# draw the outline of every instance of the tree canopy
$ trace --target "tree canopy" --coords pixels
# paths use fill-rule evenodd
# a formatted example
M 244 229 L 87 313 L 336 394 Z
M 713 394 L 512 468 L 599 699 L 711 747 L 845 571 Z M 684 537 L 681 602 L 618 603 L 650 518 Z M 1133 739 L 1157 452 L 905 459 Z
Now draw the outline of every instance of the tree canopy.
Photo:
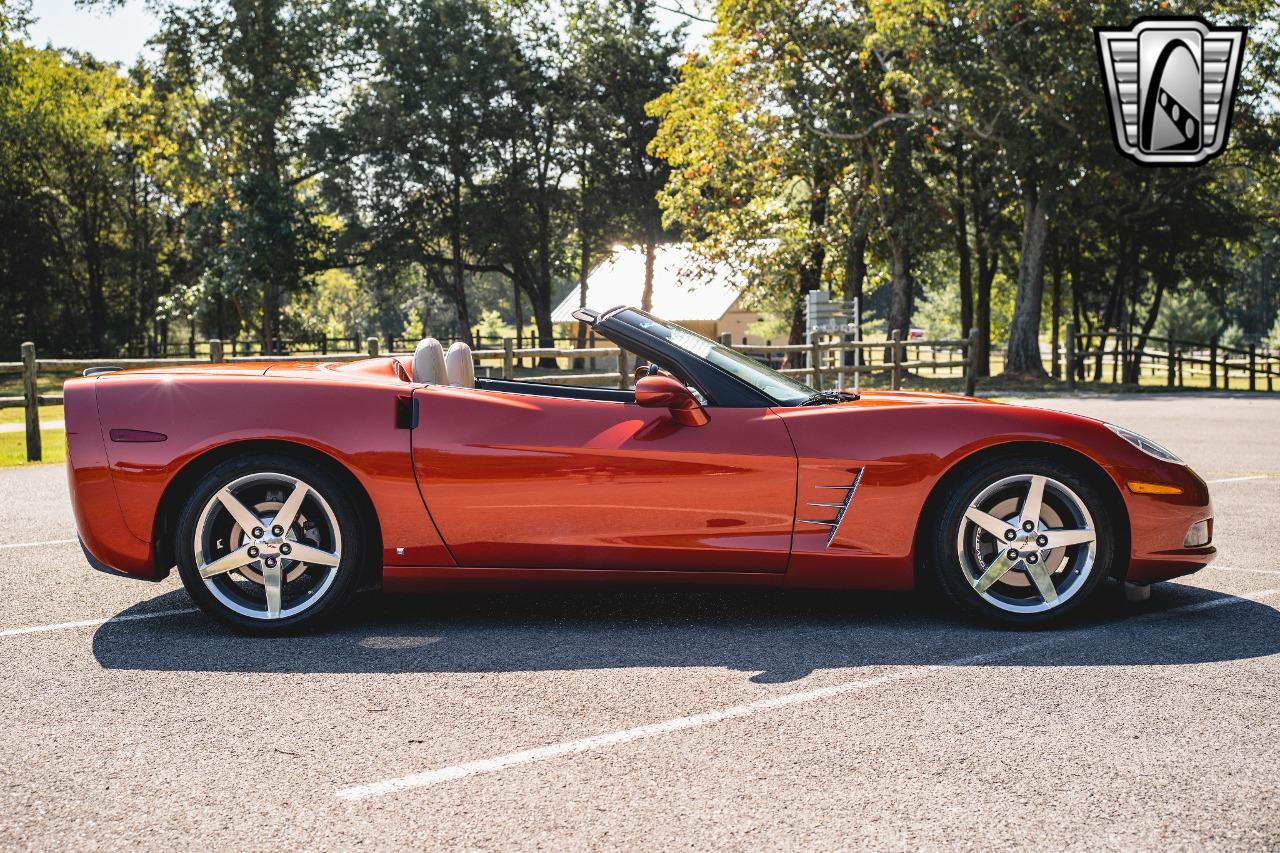
M 589 272 L 613 246 L 688 241 L 708 263 L 727 263 L 743 277 L 747 298 L 795 342 L 802 332 L 804 293 L 819 287 L 861 302 L 867 329 L 906 332 L 914 323 L 944 337 L 979 329 L 984 364 L 1001 345 L 1007 372 L 1042 376 L 1041 343 L 1072 319 L 1083 332 L 1115 328 L 1140 334 L 1227 334 L 1263 341 L 1278 322 L 1277 158 L 1280 147 L 1278 0 L 1233 0 L 1202 8 L 1162 2 L 1160 14 L 1203 14 L 1215 23 L 1251 24 L 1228 150 L 1205 166 L 1177 169 L 1136 166 L 1112 147 L 1091 26 L 1125 24 L 1149 10 L 1121 0 L 717 0 L 708 39 L 687 51 L 685 32 L 651 0 L 156 0 L 162 23 L 148 56 L 127 69 L 27 42 L 28 3 L 0 0 L 0 307 L 12 320 L 0 330 L 0 349 L 26 339 L 64 353 L 143 354 L 199 337 L 252 337 L 268 352 L 289 337 L 423 334 L 470 339 L 477 328 L 531 330 L 548 344 L 554 303 Z

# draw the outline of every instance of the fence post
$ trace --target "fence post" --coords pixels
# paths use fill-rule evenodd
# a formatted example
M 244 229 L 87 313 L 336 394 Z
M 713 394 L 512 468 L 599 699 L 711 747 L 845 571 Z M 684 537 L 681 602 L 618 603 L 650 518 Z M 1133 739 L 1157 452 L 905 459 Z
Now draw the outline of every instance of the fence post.
M 1121 340 L 1118 332 L 1113 329 L 1110 333 L 1111 341 L 1112 339 L 1111 380 L 1112 384 L 1118 384 L 1119 380 L 1119 371 Z
M 1076 351 L 1076 327 L 1074 321 L 1066 323 L 1065 354 L 1065 369 L 1066 389 L 1069 393 L 1075 391 L 1077 378 Z
M 823 378 L 821 368 L 821 359 L 822 349 L 821 344 L 817 341 L 811 342 L 809 355 L 811 372 L 810 374 L 813 387 L 817 390 L 822 390 L 822 386 Z
M 978 329 L 974 327 L 969 330 L 966 354 L 965 383 L 965 396 L 975 396 L 979 357 Z
M 513 339 L 509 337 L 504 337 L 503 343 L 502 378 L 505 380 L 513 380 L 514 357 L 513 353 L 514 349 L 514 343 Z
M 1167 357 L 1167 387 L 1171 388 L 1175 387 L 1176 354 L 1176 342 L 1174 337 L 1170 336 L 1166 339 Z
M 1216 390 L 1217 386 L 1217 339 L 1216 337 L 1209 342 L 1209 368 L 1210 390 Z
M 895 329 L 891 333 L 891 344 L 890 344 L 892 363 L 891 372 L 891 386 L 892 390 L 900 390 L 901 386 L 901 368 L 902 356 L 900 338 L 900 331 Z
M 223 342 L 219 339 L 211 339 L 208 341 L 209 351 L 209 357 L 211 362 L 220 362 L 224 361 L 224 349 Z
M 629 378 L 627 367 L 628 353 L 619 346 L 617 363 L 619 390 L 628 390 Z
M 34 342 L 23 342 L 21 346 L 21 358 L 23 366 L 23 384 L 26 437 L 26 457 L 29 462 L 42 462 L 42 450 L 38 408 L 39 404 L 37 388 L 37 363 Z
M 1249 391 L 1256 391 L 1256 345 L 1251 343 L 1248 348 L 1249 358 Z

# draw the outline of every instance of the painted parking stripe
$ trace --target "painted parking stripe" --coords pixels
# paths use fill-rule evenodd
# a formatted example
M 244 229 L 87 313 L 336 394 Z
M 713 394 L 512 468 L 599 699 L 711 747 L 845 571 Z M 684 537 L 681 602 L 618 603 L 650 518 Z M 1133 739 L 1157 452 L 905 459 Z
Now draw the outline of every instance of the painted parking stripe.
M 1215 570 L 1219 570 L 1231 572 L 1241 572 L 1280 575 L 1280 570 L 1274 569 L 1265 569 L 1225 566 L 1211 564 L 1208 569 Z
M 136 614 L 127 614 L 104 618 L 35 626 L 23 627 L 0 630 L 0 637 L 16 636 L 104 625 L 111 623 L 151 619 L 193 613 L 198 612 L 196 608 L 184 608 Z
M 921 679 L 947 667 L 982 664 L 1061 641 L 1061 631 L 1053 636 L 983 654 L 956 658 L 939 664 L 906 667 L 885 674 L 810 690 L 770 697 L 743 704 L 613 732 L 539 747 L 408 775 L 339 789 L 334 794 L 344 800 L 360 800 L 439 784 L 568 755 L 589 752 L 733 719 L 748 717 L 763 712 L 867 690 L 893 683 Z M 1243 596 L 1230 596 L 1134 617 L 1138 619 L 1157 618 L 1175 614 L 1198 612 L 1280 594 L 1279 587 Z
M 71 539 L 52 540 L 33 542 L 0 544 L 0 549 L 10 549 L 45 546 L 69 544 L 77 543 L 77 539 L 73 538 Z
M 1268 475 L 1251 475 L 1247 476 L 1243 476 L 1213 479 L 1206 481 L 1209 484 L 1218 484 L 1268 479 Z

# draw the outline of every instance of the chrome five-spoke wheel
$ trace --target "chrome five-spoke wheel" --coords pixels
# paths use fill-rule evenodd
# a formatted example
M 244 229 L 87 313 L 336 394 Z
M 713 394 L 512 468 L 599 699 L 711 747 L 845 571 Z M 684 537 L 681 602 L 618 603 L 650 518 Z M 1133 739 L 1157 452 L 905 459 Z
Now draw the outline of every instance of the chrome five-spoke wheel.
M 970 502 L 963 515 L 968 523 L 960 527 L 956 547 L 968 582 L 983 599 L 1005 611 L 1030 613 L 1048 610 L 1078 594 L 1093 565 L 1096 534 L 1088 508 L 1074 491 L 1062 483 L 1038 473 L 1005 477 L 988 486 Z
M 279 473 L 256 473 L 241 477 L 218 491 L 206 504 L 195 529 L 194 542 L 196 569 L 213 596 L 234 611 L 250 618 L 277 619 L 302 612 L 322 596 L 335 579 L 342 552 L 341 534 L 332 508 L 316 490 L 300 479 Z
M 941 521 L 925 560 L 943 589 L 967 611 L 1009 624 L 1038 624 L 1057 617 L 1084 602 L 1109 572 L 1112 558 L 1112 530 L 1098 475 L 1090 471 L 1047 459 L 1016 458 L 990 460 L 966 473 L 941 509 Z
M 221 620 L 253 632 L 274 633 L 311 622 L 351 592 L 358 569 L 360 545 L 357 517 L 343 490 L 327 472 L 290 458 L 264 457 L 227 462 L 211 471 L 188 503 L 179 530 L 179 543 L 188 542 L 190 551 L 180 548 L 179 568 L 189 592 L 205 610 Z

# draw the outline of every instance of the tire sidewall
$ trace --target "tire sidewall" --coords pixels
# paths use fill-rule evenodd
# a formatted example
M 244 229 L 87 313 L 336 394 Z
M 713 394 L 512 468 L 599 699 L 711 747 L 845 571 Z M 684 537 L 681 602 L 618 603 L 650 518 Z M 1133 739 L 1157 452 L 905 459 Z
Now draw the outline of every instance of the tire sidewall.
M 273 635 L 306 632 L 330 621 L 354 592 L 360 577 L 366 548 L 359 514 L 343 485 L 322 466 L 284 454 L 252 454 L 221 462 L 202 477 L 180 512 L 176 532 L 175 552 L 179 574 L 186 589 L 202 610 L 220 622 L 242 633 Z M 231 610 L 214 596 L 198 573 L 194 553 L 195 528 L 205 506 L 221 488 L 243 476 L 263 472 L 279 473 L 300 479 L 320 494 L 329 505 L 337 521 L 342 543 L 342 555 L 334 581 L 317 602 L 303 612 L 277 620 L 254 619 Z
M 1115 531 L 1109 508 L 1097 479 L 1058 461 L 1024 456 L 994 459 L 978 465 L 963 475 L 940 508 L 929 543 L 927 566 L 934 582 L 948 598 L 968 614 L 998 624 L 1022 627 L 1033 627 L 1057 622 L 1076 612 L 1088 602 L 1111 573 L 1114 559 Z M 1083 586 L 1068 600 L 1058 607 L 1040 613 L 1017 613 L 1004 610 L 986 601 L 967 581 L 957 548 L 958 533 L 968 506 L 988 485 L 1002 478 L 1026 474 L 1038 474 L 1057 480 L 1075 492 L 1085 505 L 1092 519 L 1096 534 L 1094 560 Z

